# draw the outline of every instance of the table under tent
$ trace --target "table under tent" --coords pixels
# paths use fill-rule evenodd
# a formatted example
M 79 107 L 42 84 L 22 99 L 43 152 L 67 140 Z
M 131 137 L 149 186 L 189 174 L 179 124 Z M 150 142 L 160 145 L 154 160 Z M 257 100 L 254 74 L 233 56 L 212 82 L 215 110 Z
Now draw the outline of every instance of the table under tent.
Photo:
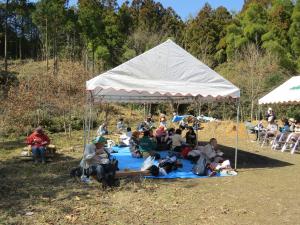
M 294 76 L 279 86 L 263 97 L 259 99 L 258 103 L 260 104 L 258 105 L 276 104 L 283 105 L 299 105 L 300 103 L 300 76 Z M 300 143 L 298 142 L 300 142 L 299 137 L 294 146 L 291 150 L 292 155 L 293 154 Z M 286 142 L 282 148 L 282 151 L 285 151 L 288 143 L 290 139 L 287 139 Z
M 104 103 L 137 103 L 150 104 L 170 102 L 179 104 L 184 103 L 201 103 L 219 101 L 230 101 L 237 105 L 237 124 L 239 121 L 239 107 L 240 89 L 190 54 L 171 40 L 167 40 L 161 44 L 130 60 L 102 74 L 101 74 L 86 82 L 87 98 L 86 122 L 85 131 L 85 145 L 89 138 L 89 122 L 91 119 L 92 106 Z M 236 129 L 235 168 L 237 167 L 238 128 Z

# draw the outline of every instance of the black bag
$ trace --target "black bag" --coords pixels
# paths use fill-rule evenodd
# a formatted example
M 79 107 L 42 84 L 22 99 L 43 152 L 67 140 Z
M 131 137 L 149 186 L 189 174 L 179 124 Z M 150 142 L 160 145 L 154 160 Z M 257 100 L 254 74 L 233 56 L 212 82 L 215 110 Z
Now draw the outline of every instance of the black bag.
M 106 164 L 102 165 L 104 170 L 103 179 L 101 180 L 103 187 L 105 187 L 110 186 L 108 187 L 118 186 L 119 184 L 118 179 L 115 178 L 115 174 L 117 170 L 119 170 L 118 166 L 118 162 L 116 159 L 112 159 L 109 164 Z

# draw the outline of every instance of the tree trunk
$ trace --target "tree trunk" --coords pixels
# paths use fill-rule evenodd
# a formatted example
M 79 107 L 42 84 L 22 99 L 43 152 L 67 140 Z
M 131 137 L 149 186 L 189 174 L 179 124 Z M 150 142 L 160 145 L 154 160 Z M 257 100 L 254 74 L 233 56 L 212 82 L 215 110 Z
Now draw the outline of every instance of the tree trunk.
M 5 38 L 4 43 L 4 64 L 5 70 L 7 73 L 7 66 L 8 68 L 7 63 L 7 29 L 8 23 L 7 25 L 8 15 L 8 6 L 9 0 L 6 0 L 5 11 L 5 22 L 4 29 L 5 35 L 4 40 Z
M 21 61 L 22 57 L 22 37 L 20 37 L 19 40 L 19 58 Z
M 251 121 L 253 121 L 253 117 L 254 105 L 254 99 L 251 99 L 251 108 L 250 117 Z
M 95 48 L 93 43 L 92 52 L 92 71 L 94 75 L 95 72 Z
M 49 66 L 48 57 L 48 20 L 46 17 L 46 42 L 45 40 L 46 44 L 45 42 L 46 46 L 45 45 L 46 49 L 46 53 L 45 51 L 46 57 L 46 70 L 48 73 L 48 64 Z

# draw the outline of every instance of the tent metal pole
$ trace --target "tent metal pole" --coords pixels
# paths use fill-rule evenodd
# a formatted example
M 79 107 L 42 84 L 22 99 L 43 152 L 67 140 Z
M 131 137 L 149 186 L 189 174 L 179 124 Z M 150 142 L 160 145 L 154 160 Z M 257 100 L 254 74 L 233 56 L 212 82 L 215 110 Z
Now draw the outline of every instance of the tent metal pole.
M 199 143 L 199 130 L 200 126 L 196 125 L 196 130 L 197 128 L 196 132 L 196 136 L 197 142 L 196 147 L 198 147 Z M 199 117 L 200 116 L 201 106 L 201 102 L 199 99 L 197 102 L 196 100 L 199 113 Z M 196 119 L 196 124 L 198 124 L 198 122 Z
M 91 123 L 92 107 L 92 96 L 90 95 L 92 95 L 90 92 L 89 101 L 89 106 L 88 104 L 89 108 L 88 123 L 88 128 L 87 137 L 87 141 L 90 142 L 90 135 Z
M 240 102 L 238 98 L 236 102 L 237 106 L 237 111 L 236 126 L 236 140 L 235 155 L 235 165 L 234 167 L 236 171 L 237 168 L 237 158 L 238 148 L 238 144 L 239 132 L 238 134 L 239 126 L 239 116 L 240 106 Z
M 86 144 L 87 144 L 87 136 L 88 120 L 88 108 L 89 100 L 89 96 L 87 93 L 86 98 L 86 102 L 84 112 L 84 123 L 83 127 L 84 131 L 84 139 L 83 152 L 84 152 Z

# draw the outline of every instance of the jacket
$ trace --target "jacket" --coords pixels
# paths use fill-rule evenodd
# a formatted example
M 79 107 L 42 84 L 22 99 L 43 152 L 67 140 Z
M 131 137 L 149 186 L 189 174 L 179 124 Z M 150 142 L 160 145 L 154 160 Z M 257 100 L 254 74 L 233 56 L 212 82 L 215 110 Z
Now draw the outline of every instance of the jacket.
M 50 140 L 48 136 L 46 134 L 36 133 L 38 132 L 34 132 L 29 136 L 27 137 L 26 142 L 27 144 L 32 146 L 33 147 L 43 147 L 50 144 Z

